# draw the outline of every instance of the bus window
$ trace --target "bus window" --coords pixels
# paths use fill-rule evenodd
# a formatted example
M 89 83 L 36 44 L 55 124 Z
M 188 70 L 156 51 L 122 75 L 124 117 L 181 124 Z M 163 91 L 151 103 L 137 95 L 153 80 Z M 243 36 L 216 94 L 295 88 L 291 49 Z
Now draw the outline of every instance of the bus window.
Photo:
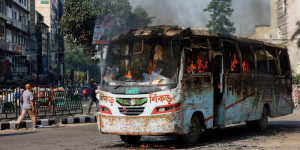
M 240 44 L 238 45 L 241 53 L 242 59 L 242 73 L 245 74 L 249 74 L 250 72 L 254 72 L 255 70 L 254 59 L 254 55 L 250 47 L 250 44 Z
M 287 50 L 280 50 L 279 53 L 280 64 L 281 70 L 281 75 L 283 75 L 290 76 L 291 73 L 289 60 Z
M 239 54 L 234 43 L 228 42 L 224 42 L 223 40 L 223 44 L 225 59 L 224 57 L 225 71 L 227 73 L 240 73 L 240 63 Z
M 207 69 L 209 68 L 208 63 L 209 65 L 208 56 L 209 52 L 208 45 L 206 38 L 192 38 L 191 41 L 190 48 L 192 48 L 192 51 L 187 51 L 186 54 L 186 73 L 190 74 L 203 73 L 210 71 Z
M 266 74 L 268 73 L 267 66 L 267 60 L 266 55 L 264 50 L 264 46 L 262 45 L 253 45 L 254 53 L 256 55 L 257 65 L 257 73 L 260 74 Z
M 270 47 L 266 47 L 266 51 L 267 57 L 269 64 L 269 74 L 272 75 L 276 75 L 280 74 L 278 72 L 278 55 L 276 54 L 277 52 L 275 48 Z

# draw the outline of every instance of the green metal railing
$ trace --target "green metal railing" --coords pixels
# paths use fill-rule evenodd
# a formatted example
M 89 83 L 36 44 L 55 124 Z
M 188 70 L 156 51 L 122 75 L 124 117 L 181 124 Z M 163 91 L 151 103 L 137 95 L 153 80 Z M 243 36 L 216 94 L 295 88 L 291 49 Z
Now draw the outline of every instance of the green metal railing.
M 35 109 L 35 113 L 37 117 L 56 116 L 68 114 L 68 115 L 75 114 L 83 113 L 80 91 L 79 93 L 75 93 L 76 87 L 64 87 L 56 88 L 52 86 L 32 86 L 33 92 L 34 101 Z M 22 110 L 22 94 L 24 90 L 24 86 L 0 86 L 0 119 L 12 119 L 17 118 L 20 114 Z
M 18 99 L 17 86 L 0 86 L 0 119 L 4 118 L 7 119 L 12 118 L 16 118 L 18 115 L 18 107 L 17 102 L 18 104 Z

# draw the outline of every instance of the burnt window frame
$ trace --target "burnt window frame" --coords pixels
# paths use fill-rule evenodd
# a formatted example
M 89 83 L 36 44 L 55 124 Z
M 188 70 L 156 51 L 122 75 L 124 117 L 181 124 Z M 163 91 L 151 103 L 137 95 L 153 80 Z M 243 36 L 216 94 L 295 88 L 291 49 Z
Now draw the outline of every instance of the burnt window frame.
M 291 76 L 292 74 L 291 70 L 292 72 L 291 66 L 289 54 L 287 49 L 285 48 L 279 48 L 277 49 L 279 58 L 280 74 L 282 76 Z M 288 69 L 285 71 L 282 66 L 284 63 L 281 63 L 282 58 L 281 60 L 280 56 L 281 57 L 280 53 L 283 51 L 285 52 L 286 60 L 288 63 L 287 65 L 289 66 L 285 67 L 286 68 Z
M 269 73 L 269 68 L 267 56 L 265 48 L 265 45 L 263 44 L 258 43 L 254 44 L 251 44 L 251 45 L 253 52 L 254 56 L 255 54 L 255 62 L 256 74 L 259 75 L 268 75 Z M 255 52 L 259 50 L 262 50 L 264 54 L 264 61 L 266 61 L 266 70 L 268 71 L 260 73 L 259 72 L 259 65 L 257 64 L 258 60 L 258 57 Z M 255 46 L 262 46 L 262 49 L 259 49 L 257 50 L 253 47 Z
M 267 62 L 268 68 L 267 66 L 268 70 L 268 75 L 278 76 L 281 75 L 281 70 L 279 58 L 279 54 L 277 48 L 271 46 L 265 45 L 264 48 L 265 48 L 265 52 L 267 57 Z M 271 54 L 269 55 L 272 55 L 274 59 L 276 65 L 277 73 L 273 74 L 271 74 L 270 65 L 270 61 L 267 55 L 267 52 Z M 268 52 L 271 51 L 266 48 L 269 48 L 275 52 L 276 57 L 273 56 L 272 53 Z
M 207 49 L 207 54 L 208 68 L 206 72 L 189 73 L 187 71 L 188 66 L 187 61 L 187 59 L 189 59 L 186 50 L 184 53 L 184 71 L 183 69 L 184 74 L 189 75 L 202 75 L 211 74 L 212 70 L 211 72 L 211 49 L 210 45 L 211 46 L 208 39 L 210 37 L 204 36 L 190 36 L 189 40 L 190 39 L 195 38 L 201 38 L 205 39 L 206 42 L 208 47 L 207 48 L 203 47 L 201 48 L 206 49 Z M 189 43 L 186 47 L 192 49 L 192 51 L 196 48 L 192 48 L 191 45 L 192 44 L 190 40 Z
M 237 45 L 237 47 L 240 53 L 241 61 L 240 60 L 241 66 L 241 74 L 246 75 L 252 74 L 256 74 L 257 72 L 256 60 L 256 56 L 253 49 L 252 44 L 245 42 L 238 42 Z M 244 60 L 243 59 L 242 50 L 240 49 L 240 45 L 244 45 L 248 46 L 251 54 L 252 54 L 253 58 L 253 62 L 252 64 L 253 68 L 249 68 L 251 69 L 249 73 L 243 73 L 243 69 L 242 65 Z
M 220 40 L 221 48 L 223 51 L 223 56 L 224 60 L 223 65 L 224 63 L 224 74 L 241 74 L 242 69 L 241 66 L 242 68 L 241 64 L 242 66 L 241 59 L 241 53 L 238 48 L 237 44 L 238 42 L 230 40 L 224 39 L 222 39 Z M 237 72 L 233 72 L 231 71 L 232 59 L 233 56 L 229 56 L 230 58 L 230 69 L 228 73 L 227 72 L 227 66 L 226 61 L 228 58 L 227 59 L 228 55 L 227 57 L 226 52 L 224 48 L 224 42 L 227 42 L 233 44 L 235 49 L 237 53 L 238 64 L 239 66 L 238 65 L 239 71 Z

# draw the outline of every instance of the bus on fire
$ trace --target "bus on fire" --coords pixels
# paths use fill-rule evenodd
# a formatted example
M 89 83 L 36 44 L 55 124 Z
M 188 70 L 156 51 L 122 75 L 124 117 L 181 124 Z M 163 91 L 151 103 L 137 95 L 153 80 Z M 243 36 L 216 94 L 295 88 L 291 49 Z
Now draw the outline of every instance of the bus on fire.
M 266 129 L 268 124 L 268 117 L 276 117 L 291 114 L 293 110 L 293 102 L 291 98 L 292 87 L 291 68 L 288 54 L 285 46 L 267 43 L 245 38 L 216 34 L 198 30 L 186 29 L 175 26 L 157 26 L 140 29 L 130 30 L 112 38 L 110 45 L 103 55 L 101 92 L 98 94 L 100 110 L 97 114 L 97 119 L 99 131 L 104 134 L 118 134 L 124 142 L 131 144 L 139 142 L 140 138 L 145 135 L 177 135 L 184 144 L 190 145 L 198 143 L 203 130 L 221 127 L 232 123 L 246 122 L 247 127 L 262 131 Z

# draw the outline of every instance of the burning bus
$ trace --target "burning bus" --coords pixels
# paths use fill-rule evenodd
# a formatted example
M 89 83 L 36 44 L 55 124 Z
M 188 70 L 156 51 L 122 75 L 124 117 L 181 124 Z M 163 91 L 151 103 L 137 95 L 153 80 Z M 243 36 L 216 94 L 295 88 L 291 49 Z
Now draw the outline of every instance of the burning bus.
M 272 44 L 250 39 L 211 33 L 199 30 L 187 29 L 175 26 L 157 26 L 131 30 L 113 38 L 108 48 L 103 54 L 102 75 L 101 91 L 98 95 L 100 108 L 97 117 L 99 131 L 104 134 L 118 134 L 124 142 L 131 144 L 138 143 L 141 137 L 147 135 L 177 135 L 185 145 L 190 145 L 198 143 L 203 130 L 221 127 L 232 123 L 246 122 L 246 127 L 262 131 L 266 130 L 268 123 L 268 117 L 276 117 L 289 114 L 293 112 L 291 68 L 286 46 Z

